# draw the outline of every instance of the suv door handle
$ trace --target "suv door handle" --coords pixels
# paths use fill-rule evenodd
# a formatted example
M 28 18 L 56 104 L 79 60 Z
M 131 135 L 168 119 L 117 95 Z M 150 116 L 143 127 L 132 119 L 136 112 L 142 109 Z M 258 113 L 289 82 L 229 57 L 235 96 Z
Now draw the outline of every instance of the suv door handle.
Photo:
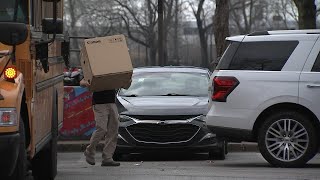
M 307 87 L 310 88 L 320 88 L 320 84 L 308 84 Z

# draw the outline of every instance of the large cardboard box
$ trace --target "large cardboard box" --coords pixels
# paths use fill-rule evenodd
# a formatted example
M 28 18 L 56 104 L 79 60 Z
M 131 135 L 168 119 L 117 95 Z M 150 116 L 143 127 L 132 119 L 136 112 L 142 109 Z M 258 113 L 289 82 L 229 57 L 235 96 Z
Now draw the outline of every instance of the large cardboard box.
M 81 64 L 83 69 L 84 77 L 87 80 L 91 83 L 89 90 L 93 92 L 105 90 L 116 89 L 127 86 L 130 82 L 132 75 L 133 69 L 128 47 L 127 48 L 126 40 L 124 35 L 115 35 L 113 36 L 101 37 L 89 39 L 84 40 L 84 45 L 81 50 Z

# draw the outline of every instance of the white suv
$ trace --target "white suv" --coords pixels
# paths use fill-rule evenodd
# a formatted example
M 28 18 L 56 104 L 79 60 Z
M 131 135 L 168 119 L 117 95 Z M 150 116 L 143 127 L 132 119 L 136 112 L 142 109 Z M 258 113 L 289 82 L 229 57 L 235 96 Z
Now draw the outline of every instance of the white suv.
M 258 142 L 259 149 L 264 158 L 274 166 L 285 167 L 295 167 L 303 165 L 307 162 L 317 153 L 319 141 L 320 129 L 320 40 L 320 30 L 292 30 L 288 31 L 271 31 L 259 32 L 247 35 L 226 38 L 230 43 L 211 77 L 212 86 L 210 86 L 212 96 L 209 105 L 209 111 L 206 118 L 207 125 L 219 136 L 235 142 L 244 141 Z

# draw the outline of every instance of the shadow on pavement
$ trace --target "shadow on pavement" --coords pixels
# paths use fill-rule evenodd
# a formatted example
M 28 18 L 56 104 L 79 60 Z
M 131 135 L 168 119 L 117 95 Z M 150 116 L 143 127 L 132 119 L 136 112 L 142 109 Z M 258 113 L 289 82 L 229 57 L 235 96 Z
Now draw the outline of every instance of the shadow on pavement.
M 122 161 L 191 161 L 208 160 L 208 154 L 206 153 L 201 154 L 189 153 L 180 153 L 164 152 L 160 152 L 158 153 L 157 152 L 153 153 L 129 154 L 123 155 L 117 160 Z

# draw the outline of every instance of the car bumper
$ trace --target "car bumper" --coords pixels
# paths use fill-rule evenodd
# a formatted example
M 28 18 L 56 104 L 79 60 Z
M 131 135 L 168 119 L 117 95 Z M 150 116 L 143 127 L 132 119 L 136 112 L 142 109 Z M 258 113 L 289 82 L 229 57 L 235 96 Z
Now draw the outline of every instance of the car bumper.
M 213 151 L 219 148 L 215 142 L 214 144 L 201 146 L 195 146 L 171 147 L 151 147 L 139 146 L 117 145 L 116 152 L 117 153 L 123 154 L 132 153 L 140 153 L 157 152 L 161 151 L 162 152 L 186 152 L 199 153 Z
M 243 129 L 230 128 L 224 127 L 212 126 L 208 126 L 209 129 L 217 135 L 217 137 L 225 139 L 229 142 L 237 142 L 246 141 L 250 142 L 255 140 L 254 139 L 252 135 L 252 131 Z
M 254 121 L 256 118 L 256 114 L 257 114 L 255 110 L 241 109 L 235 109 L 230 106 L 230 105 L 219 102 L 214 102 L 211 106 L 209 111 L 206 116 L 205 121 L 208 126 L 223 127 L 238 129 L 252 130 Z
M 183 152 L 207 152 L 218 149 L 217 140 L 216 135 L 212 133 L 206 128 L 201 128 L 193 138 L 187 141 L 181 142 L 160 143 L 154 142 L 142 142 L 137 140 L 127 131 L 125 127 L 120 127 L 119 130 L 118 140 L 116 152 L 119 153 L 139 153 L 157 151 Z
M 20 137 L 19 133 L 13 133 L 15 134 L 10 134 L 0 135 L 0 160 L 1 158 L 0 165 L 0 172 L 1 176 L 6 176 L 11 175 L 15 167 L 16 162 L 18 157 L 19 149 L 19 141 Z

